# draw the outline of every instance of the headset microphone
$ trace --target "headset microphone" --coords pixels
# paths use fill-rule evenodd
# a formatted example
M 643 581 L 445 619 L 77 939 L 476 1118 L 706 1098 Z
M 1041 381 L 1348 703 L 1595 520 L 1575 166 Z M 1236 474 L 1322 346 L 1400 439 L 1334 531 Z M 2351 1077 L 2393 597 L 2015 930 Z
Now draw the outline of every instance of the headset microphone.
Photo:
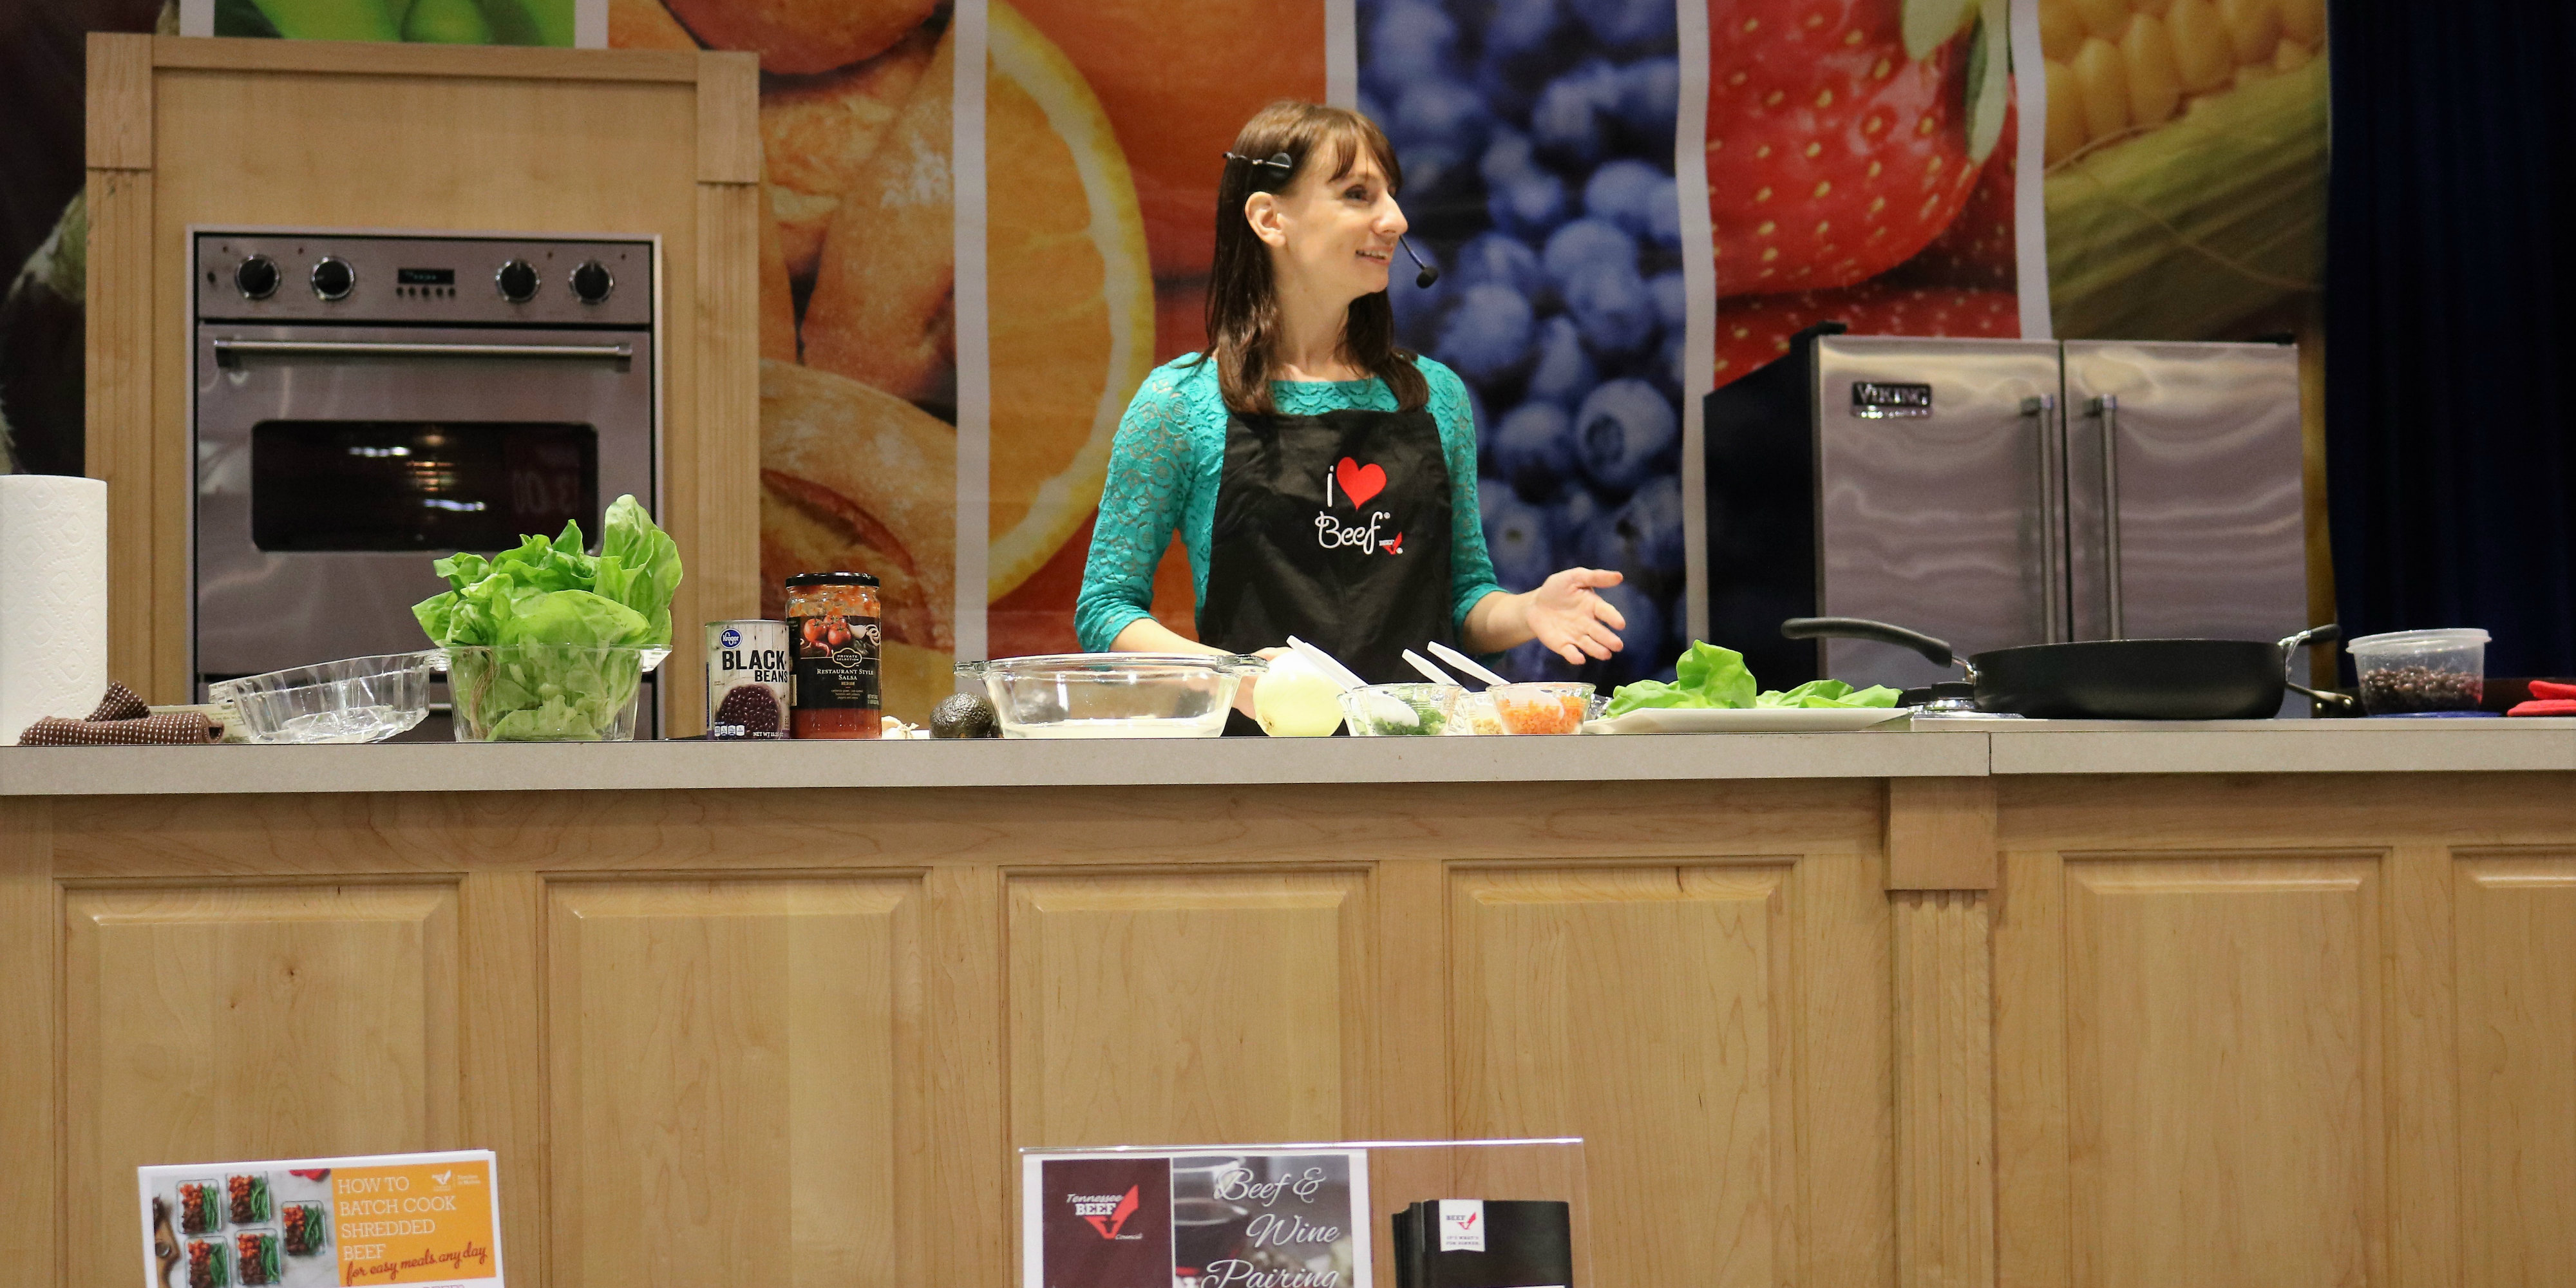
M 1403 237 L 1399 237 L 1399 242 L 1408 256 L 1417 264 L 1419 271 L 1416 278 L 1417 289 L 1428 289 L 1439 279 L 1440 270 L 1424 261 L 1411 247 Z

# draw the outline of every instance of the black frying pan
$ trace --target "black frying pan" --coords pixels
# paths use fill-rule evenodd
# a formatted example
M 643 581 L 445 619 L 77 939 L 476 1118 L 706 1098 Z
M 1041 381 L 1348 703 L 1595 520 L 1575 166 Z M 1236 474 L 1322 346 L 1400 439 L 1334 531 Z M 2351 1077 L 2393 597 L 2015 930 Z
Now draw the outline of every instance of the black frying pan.
M 2339 638 L 2339 627 L 2330 624 L 2275 642 L 2201 639 L 2108 640 L 2030 645 L 1981 652 L 1964 659 L 1979 711 L 2056 719 L 2198 720 L 2267 718 L 2276 715 L 2287 687 L 2314 692 L 2286 682 L 2287 663 L 2298 648 Z M 1794 639 L 1830 637 L 1870 640 L 1913 650 L 1939 666 L 1960 664 L 1949 643 L 1887 623 L 1855 618 L 1794 618 L 1782 623 L 1782 635 Z

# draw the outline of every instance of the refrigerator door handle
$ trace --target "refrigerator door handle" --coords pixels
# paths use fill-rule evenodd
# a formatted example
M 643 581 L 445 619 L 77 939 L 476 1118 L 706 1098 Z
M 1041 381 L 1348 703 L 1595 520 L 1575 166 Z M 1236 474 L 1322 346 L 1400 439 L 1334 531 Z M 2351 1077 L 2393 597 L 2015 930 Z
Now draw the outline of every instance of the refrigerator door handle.
M 2063 437 L 2056 413 L 2057 399 L 2052 395 L 2025 396 L 2020 405 L 2020 415 L 2033 421 L 2036 444 L 2038 518 L 2041 531 L 2041 604 L 2044 621 L 2043 640 L 2059 643 L 2069 636 L 2063 597 L 2067 577 Z
M 2117 422 L 2118 400 L 2115 395 L 2104 394 L 2089 400 L 2087 411 L 2101 423 L 2102 499 L 2108 639 L 2125 639 L 2122 599 L 2121 531 L 2117 456 L 2118 434 Z

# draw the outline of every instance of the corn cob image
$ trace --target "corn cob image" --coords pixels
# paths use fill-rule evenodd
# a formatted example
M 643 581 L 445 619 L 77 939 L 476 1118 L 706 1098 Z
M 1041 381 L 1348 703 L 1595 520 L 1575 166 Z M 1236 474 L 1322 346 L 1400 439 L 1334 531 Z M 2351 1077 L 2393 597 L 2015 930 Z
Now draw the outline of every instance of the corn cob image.
M 2316 289 L 2323 267 L 2327 130 L 2325 0 L 2037 0 L 2047 92 L 2045 187 L 2052 305 L 2059 335 L 2203 339 L 2287 296 Z

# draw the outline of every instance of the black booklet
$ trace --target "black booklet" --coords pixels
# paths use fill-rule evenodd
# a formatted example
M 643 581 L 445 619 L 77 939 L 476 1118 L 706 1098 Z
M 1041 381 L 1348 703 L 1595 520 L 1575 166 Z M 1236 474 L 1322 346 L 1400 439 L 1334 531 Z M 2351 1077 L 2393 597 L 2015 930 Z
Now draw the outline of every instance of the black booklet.
M 1397 1288 L 1574 1288 L 1569 1204 L 1559 1201 L 1444 1199 L 1419 1202 L 1392 1216 Z

